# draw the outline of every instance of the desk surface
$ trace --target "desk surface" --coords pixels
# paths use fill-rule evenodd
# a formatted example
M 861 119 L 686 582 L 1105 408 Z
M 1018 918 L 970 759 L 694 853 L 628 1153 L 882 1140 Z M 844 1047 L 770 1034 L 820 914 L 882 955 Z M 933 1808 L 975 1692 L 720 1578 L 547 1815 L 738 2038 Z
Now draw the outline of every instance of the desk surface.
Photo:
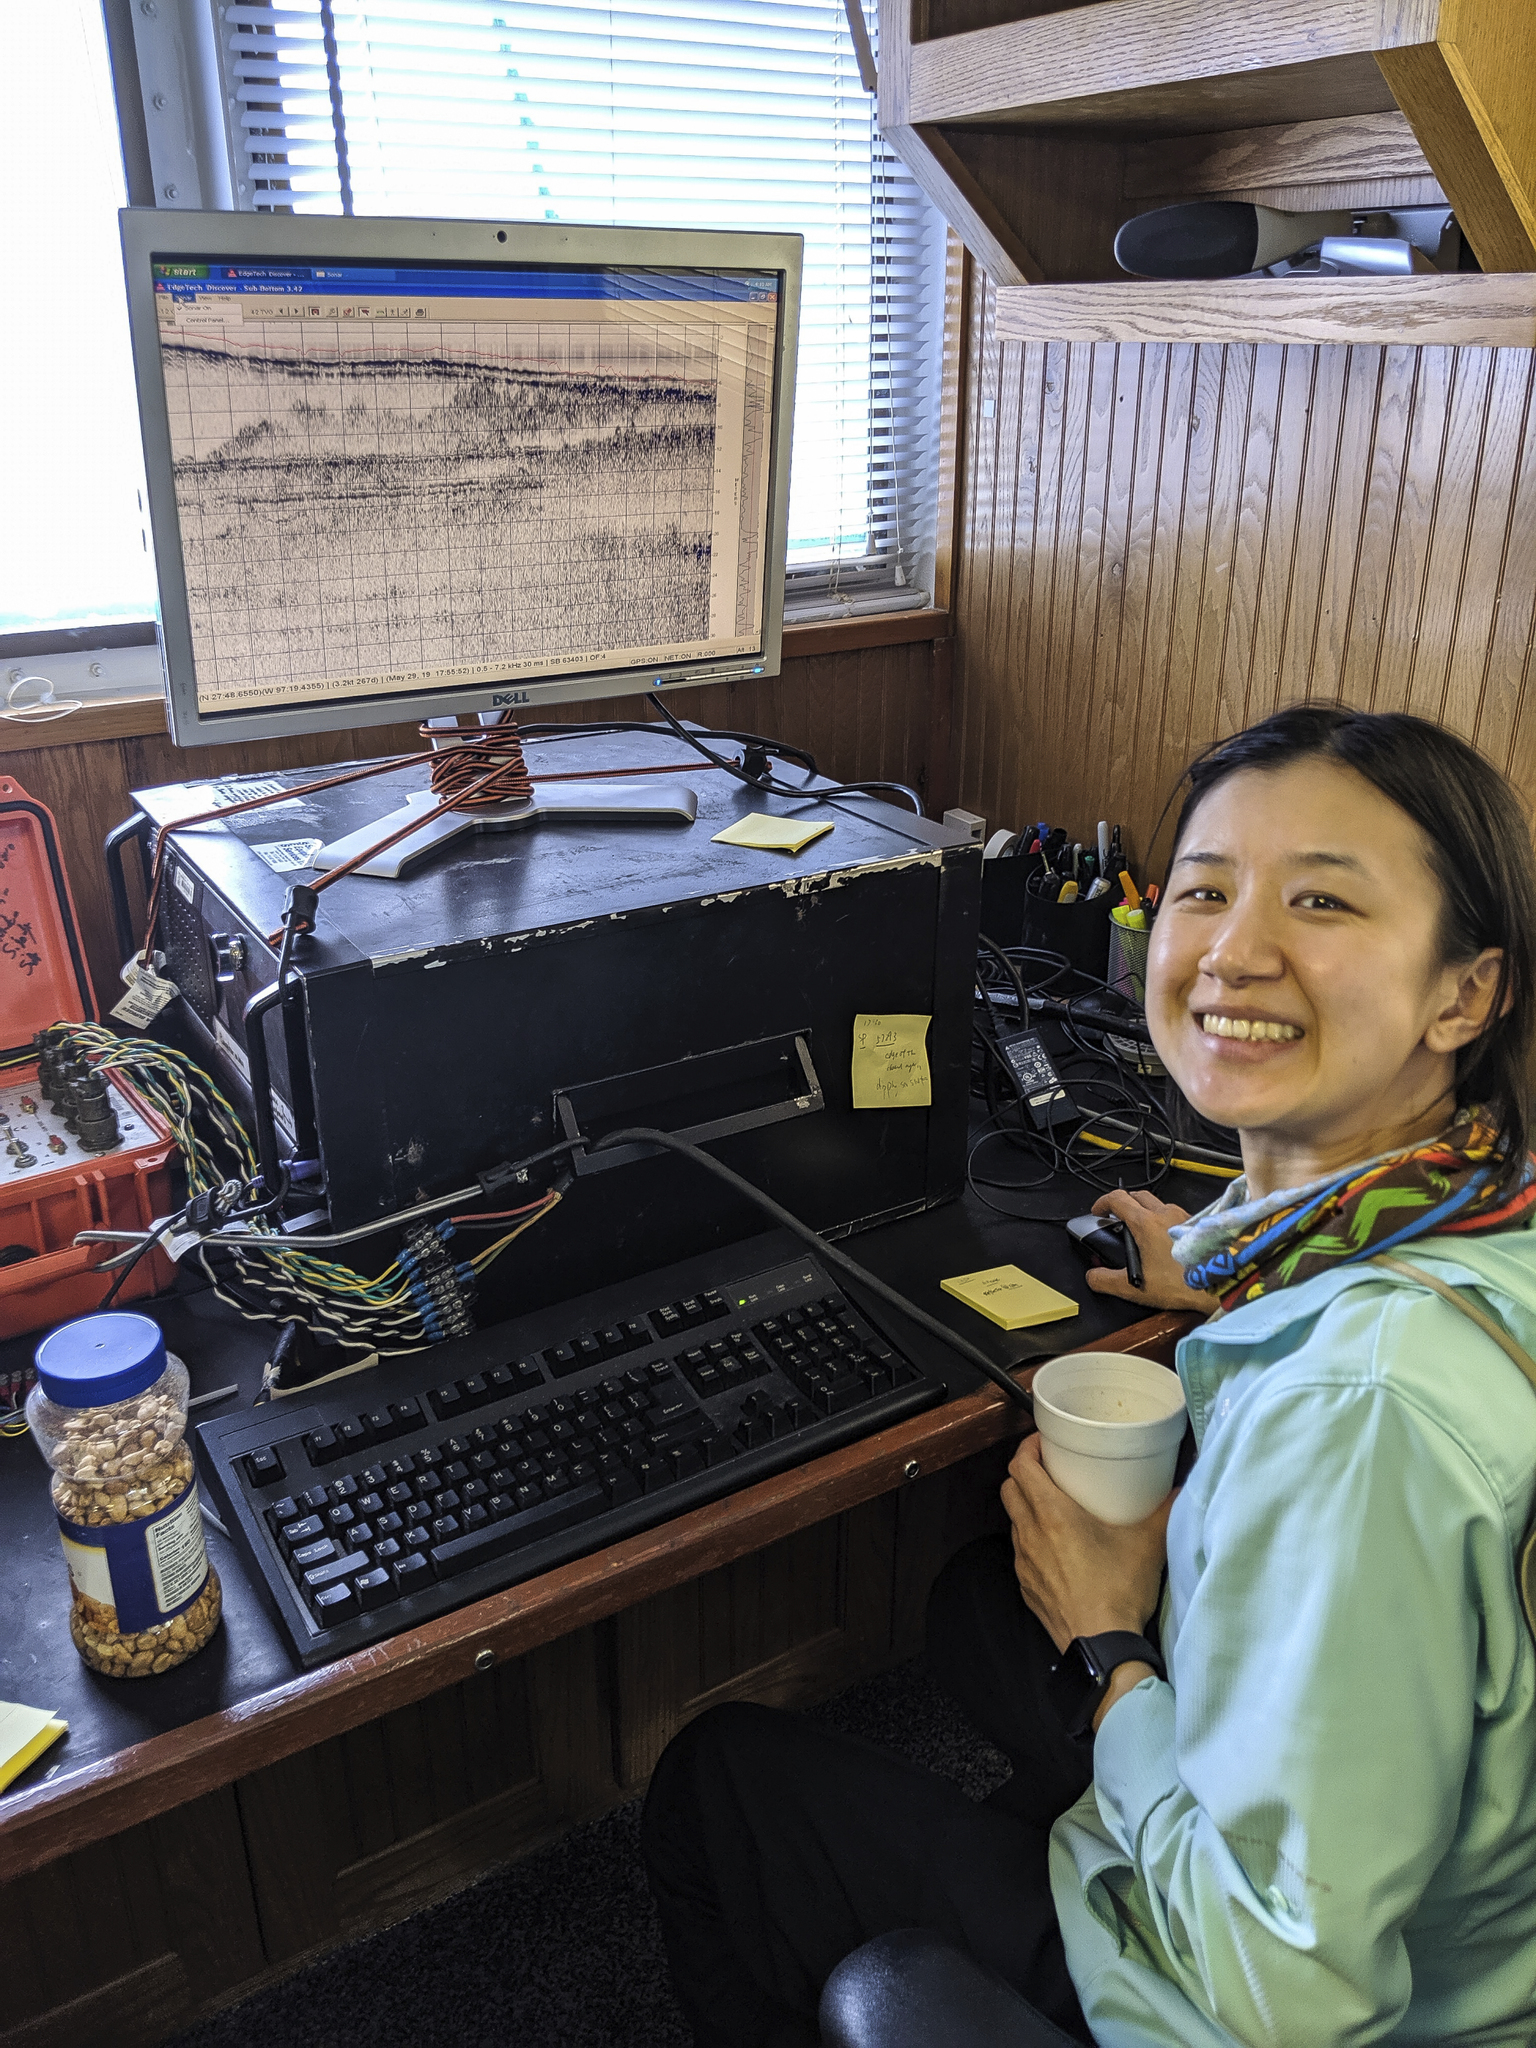
M 68 1720 L 71 1732 L 0 1797 L 0 1879 L 17 1875 L 470 1675 L 478 1658 L 515 1656 L 803 1527 L 956 1461 L 1017 1430 L 1016 1411 L 975 1370 L 910 1325 L 897 1332 L 916 1358 L 940 1367 L 952 1390 L 949 1401 L 911 1420 L 318 1670 L 301 1672 L 231 1544 L 209 1529 L 209 1551 L 223 1582 L 225 1623 L 205 1651 L 179 1670 L 142 1684 L 104 1679 L 81 1663 L 68 1633 L 69 1585 L 47 1492 L 47 1470 L 28 1437 L 0 1442 L 0 1697 L 56 1710 Z M 970 1198 L 849 1240 L 852 1255 L 1008 1366 L 1040 1353 L 1102 1344 L 1167 1357 L 1187 1318 L 1151 1315 L 1090 1292 L 1060 1227 L 1002 1219 Z M 193 1395 L 238 1382 L 229 1405 L 252 1399 L 270 1343 L 268 1328 L 240 1323 L 207 1292 L 156 1306 L 169 1342 L 191 1368 Z M 940 1291 L 938 1278 L 1008 1261 L 1020 1264 L 1083 1303 L 1080 1315 L 1032 1332 L 1002 1333 Z M 1195 1207 L 1211 1195 L 1207 1182 L 1169 1190 Z M 1059 1209 L 1063 1216 L 1088 1205 L 1082 1195 Z M 13 1340 L 0 1359 L 33 1341 Z

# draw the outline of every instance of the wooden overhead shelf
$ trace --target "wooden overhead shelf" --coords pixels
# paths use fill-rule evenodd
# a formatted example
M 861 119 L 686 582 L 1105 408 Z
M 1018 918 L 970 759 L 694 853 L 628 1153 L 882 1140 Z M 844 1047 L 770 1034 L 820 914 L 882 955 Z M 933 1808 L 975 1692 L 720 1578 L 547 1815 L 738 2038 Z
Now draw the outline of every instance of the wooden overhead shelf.
M 1405 343 L 1528 348 L 1536 346 L 1536 274 L 1470 274 L 1378 279 L 1227 279 L 1197 282 L 1129 281 L 1118 283 L 1008 287 L 997 290 L 997 334 L 1004 340 L 1183 342 L 1194 340 L 1312 344 Z
M 1531 0 L 1096 0 L 1063 8 L 1048 0 L 881 0 L 880 120 L 884 133 L 1009 302 L 1000 319 L 1004 334 L 1107 339 L 1396 340 L 1530 346 L 1536 266 L 1536 7 Z M 1384 280 L 1235 280 L 1167 287 L 1127 278 L 1113 262 L 1114 232 L 1130 216 L 1184 197 L 1231 197 L 1302 210 L 1449 204 L 1484 271 Z

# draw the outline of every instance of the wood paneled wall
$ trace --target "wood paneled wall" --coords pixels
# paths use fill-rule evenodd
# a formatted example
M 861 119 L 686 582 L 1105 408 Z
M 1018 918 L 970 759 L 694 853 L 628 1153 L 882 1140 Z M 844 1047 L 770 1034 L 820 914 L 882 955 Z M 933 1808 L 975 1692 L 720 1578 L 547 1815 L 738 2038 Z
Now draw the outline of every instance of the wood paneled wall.
M 1474 740 L 1536 800 L 1536 416 L 1536 358 L 1531 351 L 1397 347 L 1123 346 L 999 343 L 991 288 L 978 272 L 971 303 L 963 524 L 955 616 L 958 799 L 999 827 L 1049 817 L 1089 840 L 1098 817 L 1121 819 L 1139 861 L 1184 763 L 1203 744 L 1289 702 L 1312 697 L 1423 714 Z
M 936 692 L 934 642 L 918 641 L 786 660 L 779 677 L 700 689 L 676 699 L 677 716 L 716 727 L 764 733 L 810 749 L 823 771 L 841 777 L 891 777 L 943 802 L 937 764 L 948 762 L 947 670 Z M 27 747 L 10 744 L 0 754 L 0 769 L 52 810 L 57 820 L 99 1004 L 106 1011 L 118 997 L 121 960 L 113 929 L 102 849 L 103 834 L 132 810 L 131 789 L 263 769 L 339 763 L 422 749 L 415 727 L 392 726 L 320 735 L 304 740 L 180 750 L 162 735 Z M 554 707 L 528 722 L 642 718 L 648 714 L 642 699 L 609 699 Z

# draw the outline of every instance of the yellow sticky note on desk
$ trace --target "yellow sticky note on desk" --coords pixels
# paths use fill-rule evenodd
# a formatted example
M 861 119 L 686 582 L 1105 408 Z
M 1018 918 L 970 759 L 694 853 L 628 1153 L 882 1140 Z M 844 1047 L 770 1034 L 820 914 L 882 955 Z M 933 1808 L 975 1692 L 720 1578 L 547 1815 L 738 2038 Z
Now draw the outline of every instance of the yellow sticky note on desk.
M 940 1280 L 942 1289 L 1005 1330 L 1011 1331 L 1074 1316 L 1080 1311 L 1076 1302 L 1010 1264 L 1006 1264 L 965 1275 Z
M 54 1741 L 67 1732 L 67 1724 L 50 1711 L 0 1701 L 0 1791 L 7 1786 Z
M 797 853 L 816 839 L 833 829 L 833 822 L 753 813 L 713 835 L 713 841 L 759 849 Z
M 855 1110 L 931 1106 L 931 1079 L 925 1040 L 931 1019 L 927 1014 L 895 1013 L 886 1015 L 858 1014 L 854 1020 L 852 1060 L 852 1103 Z

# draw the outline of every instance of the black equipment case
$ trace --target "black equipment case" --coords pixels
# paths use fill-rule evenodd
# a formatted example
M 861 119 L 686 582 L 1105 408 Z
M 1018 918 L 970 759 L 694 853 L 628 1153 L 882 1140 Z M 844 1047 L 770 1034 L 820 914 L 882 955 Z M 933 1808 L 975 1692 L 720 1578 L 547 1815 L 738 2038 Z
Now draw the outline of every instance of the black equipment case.
M 471 1184 L 479 1171 L 569 1137 L 647 1123 L 690 1135 L 818 1229 L 836 1235 L 954 1198 L 963 1184 L 981 849 L 962 834 L 865 796 L 802 805 L 759 795 L 696 757 L 671 734 L 628 733 L 529 742 L 533 774 L 670 765 L 699 799 L 695 823 L 556 821 L 463 836 L 396 881 L 350 874 L 321 894 L 317 932 L 295 945 L 285 1001 L 277 1002 L 275 935 L 291 883 L 316 871 L 282 866 L 385 816 L 427 782 L 422 763 L 173 834 L 156 941 L 182 997 L 163 1017 L 254 1116 L 264 1163 L 317 1161 L 328 1227 L 345 1231 Z M 528 1241 L 532 1257 L 502 1261 L 516 1298 L 485 1304 L 491 1314 L 521 1312 L 755 1233 L 763 1219 L 690 1162 L 653 1151 L 578 1157 L 578 1184 Z M 855 1014 L 928 1014 L 932 1107 L 853 1110 L 849 1067 Z M 135 792 L 139 810 L 108 841 L 125 951 L 134 946 L 119 855 L 136 838 L 147 856 L 157 827 L 277 785 L 300 787 L 326 773 L 313 769 Z M 798 856 L 717 843 L 712 835 L 753 811 L 794 811 L 835 825 Z M 549 1183 L 544 1169 L 497 1208 L 526 1201 Z

